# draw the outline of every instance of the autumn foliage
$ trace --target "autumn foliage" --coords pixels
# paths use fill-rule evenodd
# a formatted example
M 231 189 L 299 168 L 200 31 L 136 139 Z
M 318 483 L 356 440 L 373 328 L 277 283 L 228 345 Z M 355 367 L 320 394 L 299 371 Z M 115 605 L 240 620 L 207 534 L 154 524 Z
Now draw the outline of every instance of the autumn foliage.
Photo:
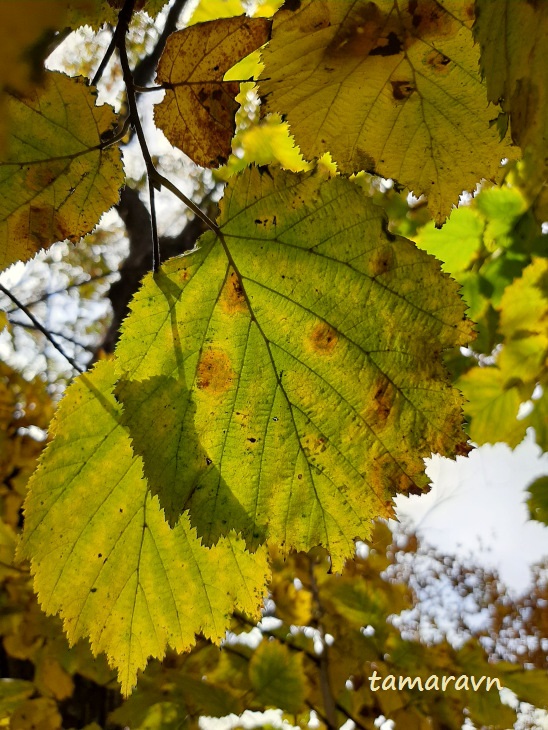
M 425 456 L 465 457 L 473 443 L 520 443 L 530 426 L 541 449 L 547 449 L 548 266 L 542 224 L 548 217 L 546 190 L 548 7 L 539 2 L 479 0 L 312 0 L 258 3 L 251 18 L 246 2 L 198 3 L 187 27 L 176 29 L 183 3 L 28 0 L 17 5 L 0 1 L 7 67 L 0 84 L 4 124 L 0 168 L 0 268 L 52 255 L 61 241 L 74 242 L 80 268 L 96 279 L 107 277 L 89 251 L 102 215 L 114 205 L 124 223 L 131 251 L 108 293 L 119 328 L 96 337 L 92 358 L 78 359 L 38 320 L 4 280 L 0 286 L 11 320 L 9 352 L 17 352 L 18 309 L 77 372 L 57 406 L 41 377 L 26 378 L 10 360 L 0 370 L 2 599 L 12 619 L 1 623 L 9 682 L 0 687 L 0 716 L 14 728 L 124 726 L 153 729 L 197 724 L 198 718 L 276 707 L 296 725 L 307 725 L 311 709 L 328 729 L 349 721 L 370 729 L 381 714 L 401 728 L 460 728 L 466 716 L 480 726 L 506 727 L 516 714 L 491 691 L 372 691 L 368 676 L 495 676 L 523 702 L 547 709 L 548 683 L 537 653 L 526 667 L 472 633 L 461 647 L 406 638 L 388 617 L 410 608 L 417 597 L 394 572 L 398 553 L 381 518 L 395 517 L 394 496 L 426 493 Z M 210 192 L 192 197 L 151 150 L 151 124 L 142 122 L 142 98 L 154 98 L 153 122 L 171 144 L 207 173 L 194 170 Z M 107 22 L 108 46 L 72 75 L 43 66 L 52 49 L 82 25 L 97 30 Z M 172 205 L 195 216 L 175 238 L 162 233 L 159 202 L 162 189 L 172 194 Z M 272 626 L 255 646 L 236 638 L 260 620 L 267 596 Z M 531 514 L 546 522 L 546 479 L 531 487 Z M 97 99 L 109 83 L 121 88 L 119 112 Z M 124 167 L 138 149 L 146 173 L 135 181 Z M 497 636 L 519 612 L 516 607 L 492 617 Z M 85 692 L 101 692 L 100 712 L 83 712 Z M 133 34 L 147 23 L 157 39 L 151 50 Z M 540 618 L 527 630 L 538 637 Z M 476 193 L 459 207 L 459 195 Z

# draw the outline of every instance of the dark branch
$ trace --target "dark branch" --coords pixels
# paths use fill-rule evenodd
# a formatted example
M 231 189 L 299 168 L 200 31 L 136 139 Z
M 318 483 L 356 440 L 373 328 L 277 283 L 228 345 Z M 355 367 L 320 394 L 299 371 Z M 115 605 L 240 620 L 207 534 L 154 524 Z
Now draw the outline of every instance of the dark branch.
M 0 291 L 6 295 L 30 320 L 37 330 L 41 332 L 51 344 L 77 372 L 83 373 L 83 369 L 72 359 L 56 341 L 51 334 L 18 299 L 7 289 L 0 283 Z
M 116 47 L 115 34 L 115 30 L 112 36 L 108 47 L 91 82 L 92 86 L 96 86 L 103 74 L 109 62 Z
M 28 308 L 44 302 L 51 297 L 59 294 L 63 294 L 72 289 L 81 287 L 94 281 L 101 280 L 113 275 L 116 272 L 108 272 L 108 273 L 91 276 L 83 281 L 76 282 L 67 286 L 62 289 L 44 292 L 40 297 L 24 304 Z M 15 307 L 10 309 L 5 310 L 8 315 L 13 313 L 19 310 L 19 307 Z
M 118 338 L 120 325 L 129 312 L 129 302 L 137 290 L 142 279 L 150 268 L 151 221 L 149 211 L 141 199 L 137 190 L 126 186 L 122 191 L 120 201 L 116 207 L 119 214 L 125 225 L 129 243 L 129 253 L 120 270 L 120 279 L 111 285 L 108 295 L 113 309 L 113 319 L 101 346 L 106 352 L 113 352 Z M 159 246 L 162 261 L 189 250 L 193 248 L 198 238 L 207 228 L 199 218 L 195 218 L 188 222 L 181 232 L 176 237 L 164 236 L 159 238 Z
M 137 64 L 133 73 L 134 84 L 143 87 L 151 80 L 168 38 L 177 28 L 178 19 L 187 0 L 175 0 L 168 13 L 164 27 L 152 51 Z
M 80 342 L 74 338 L 60 332 L 49 330 L 49 334 L 53 337 L 57 337 L 61 338 L 70 343 L 84 350 L 91 352 L 93 351 L 93 348 Z M 16 326 L 22 328 L 41 332 L 37 326 L 31 323 L 26 323 L 11 319 L 10 322 L 13 326 Z
M 126 45 L 126 36 L 133 11 L 135 0 L 127 0 L 120 12 L 118 24 L 114 36 L 117 49 L 119 53 L 123 76 L 126 89 L 130 121 L 136 133 L 146 167 L 149 181 L 150 207 L 154 215 L 155 207 L 154 192 L 164 186 L 180 199 L 199 218 L 212 230 L 219 236 L 219 228 L 195 203 L 186 196 L 172 183 L 157 171 L 153 163 L 141 123 L 138 110 L 133 75 L 129 63 Z M 157 234 L 154 224 L 151 229 L 153 244 L 153 271 L 157 271 L 159 266 L 160 258 L 158 250 Z

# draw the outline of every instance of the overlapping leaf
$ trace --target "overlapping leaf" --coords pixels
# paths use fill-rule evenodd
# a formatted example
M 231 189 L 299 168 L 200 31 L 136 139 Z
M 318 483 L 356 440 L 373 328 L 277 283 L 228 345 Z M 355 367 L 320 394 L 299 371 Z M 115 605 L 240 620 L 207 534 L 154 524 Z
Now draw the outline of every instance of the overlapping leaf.
M 440 350 L 469 340 L 470 330 L 455 283 L 440 272 L 437 262 L 405 240 L 386 233 L 384 215 L 353 183 L 341 178 L 323 179 L 318 174 L 262 173 L 252 168 L 230 183 L 222 202 L 221 225 L 223 240 L 206 233 L 196 253 L 170 261 L 157 277 L 149 276 L 134 300 L 117 349 L 120 380 L 117 391 L 135 450 L 143 456 L 145 475 L 172 523 L 186 508 L 199 533 L 211 544 L 233 527 L 254 547 L 268 539 L 289 548 L 306 549 L 319 544 L 327 546 L 337 569 L 353 551 L 353 538 L 369 534 L 369 520 L 376 515 L 391 515 L 391 496 L 397 492 L 421 491 L 427 484 L 422 458 L 434 451 L 451 455 L 464 449 L 458 393 L 449 385 L 439 359 Z
M 14 128 L 6 154 L 0 163 L 0 269 L 18 260 L 27 260 L 42 248 L 46 248 L 55 241 L 67 239 L 75 241 L 92 230 L 104 212 L 117 202 L 120 188 L 123 182 L 123 172 L 119 150 L 113 146 L 102 150 L 101 144 L 113 131 L 117 120 L 111 108 L 106 105 L 95 107 L 95 93 L 82 78 L 71 78 L 59 73 L 50 72 L 46 75 L 44 87 L 33 91 L 27 96 L 11 96 L 8 106 Z
M 157 69 L 157 82 L 167 85 L 165 98 L 155 109 L 155 121 L 171 143 L 184 151 L 194 162 L 205 167 L 217 167 L 226 161 L 230 153 L 230 144 L 235 128 L 234 118 L 238 105 L 235 98 L 239 91 L 239 81 L 222 81 L 226 70 L 267 41 L 270 29 L 270 21 L 264 18 L 252 19 L 244 16 L 222 19 L 196 25 L 172 34 L 168 40 Z
M 149 656 L 162 657 L 168 645 L 179 652 L 191 648 L 199 631 L 217 643 L 224 637 L 230 614 L 236 607 L 252 616 L 258 615 L 268 571 L 264 550 L 250 556 L 233 532 L 211 549 L 201 546 L 185 515 L 171 531 L 157 502 L 148 492 L 140 458 L 134 456 L 127 433 L 120 424 L 120 408 L 111 394 L 114 379 L 112 363 L 102 363 L 71 386 L 58 411 L 53 427 L 57 434 L 30 483 L 30 495 L 25 504 L 25 529 L 19 556 L 30 558 L 40 604 L 47 613 L 60 613 L 70 642 L 88 635 L 95 654 L 104 650 L 117 671 L 125 695 L 135 683 L 137 671 L 145 666 Z
M 286 116 L 292 133 L 306 158 L 311 159 L 329 150 L 342 171 L 349 173 L 362 169 L 395 179 L 418 195 L 424 193 L 438 222 L 445 219 L 462 190 L 472 190 L 482 177 L 493 178 L 503 156 L 508 156 L 508 145 L 500 142 L 496 125 L 491 124 L 498 110 L 489 106 L 478 72 L 479 50 L 474 44 L 471 28 L 473 6 L 454 1 L 408 0 L 404 2 L 355 0 L 305 0 L 280 11 L 275 17 L 271 41 L 263 55 L 265 67 L 260 87 L 267 111 L 277 111 Z
M 539 170 L 543 171 L 545 177 L 548 164 L 548 67 L 546 63 L 546 38 L 548 34 L 548 5 L 544 2 L 505 2 L 501 12 L 501 3 L 496 0 L 476 0 L 477 18 L 474 29 L 481 47 L 481 68 L 485 76 L 489 100 L 495 104 L 502 100 L 502 108 L 509 114 L 513 140 L 524 149 L 530 146 L 536 158 Z

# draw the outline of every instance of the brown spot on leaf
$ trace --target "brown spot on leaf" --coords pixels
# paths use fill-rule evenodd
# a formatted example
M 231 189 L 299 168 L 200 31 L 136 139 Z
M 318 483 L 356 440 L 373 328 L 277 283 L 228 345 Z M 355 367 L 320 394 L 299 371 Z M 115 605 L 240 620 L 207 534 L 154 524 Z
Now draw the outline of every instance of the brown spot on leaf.
M 395 261 L 395 255 L 392 247 L 388 245 L 384 245 L 374 250 L 371 256 L 369 267 L 372 276 L 377 277 L 391 270 Z
M 220 304 L 223 310 L 230 314 L 247 311 L 247 307 L 244 294 L 239 280 L 235 272 L 232 270 L 227 278 L 220 296 Z
M 458 21 L 447 12 L 437 0 L 420 0 L 409 4 L 409 10 L 411 14 L 411 24 L 412 32 L 417 36 L 423 39 L 431 37 L 447 37 L 453 35 L 458 32 L 460 25 Z
M 64 216 L 57 211 L 51 205 L 44 203 L 21 208 L 12 220 L 11 229 L 13 237 L 27 242 L 29 252 L 36 252 L 43 248 L 47 248 L 54 242 L 71 238 L 70 228 L 66 222 Z
M 338 341 L 337 331 L 328 324 L 324 322 L 318 322 L 313 329 L 310 338 L 310 343 L 313 350 L 317 353 L 323 355 L 331 355 Z
M 404 100 L 410 97 L 415 90 L 415 86 L 411 81 L 405 80 L 399 81 L 391 81 L 392 91 L 393 96 L 395 100 L 399 101 Z
M 198 389 L 214 394 L 220 394 L 228 390 L 235 377 L 235 373 L 232 369 L 230 361 L 226 353 L 220 350 L 209 349 L 203 352 L 198 364 L 196 381 Z
M 374 173 L 375 169 L 375 159 L 361 147 L 358 147 L 355 154 L 356 168 L 370 173 Z
M 402 42 L 395 32 L 391 31 L 386 38 L 380 38 L 377 45 L 370 53 L 371 56 L 377 55 L 384 56 L 390 56 L 399 54 L 402 49 Z
M 425 65 L 431 66 L 435 71 L 441 74 L 445 74 L 449 73 L 450 67 L 449 65 L 451 61 L 448 57 L 441 53 L 435 50 L 432 50 L 425 56 L 423 61 Z
M 44 163 L 32 164 L 28 169 L 25 176 L 25 184 L 27 188 L 33 191 L 42 191 L 57 179 L 65 170 L 69 165 L 68 160 L 59 160 L 55 161 L 49 161 Z
M 350 57 L 360 57 L 364 58 L 371 54 L 382 55 L 393 55 L 401 51 L 401 43 L 394 22 L 383 13 L 375 2 L 356 3 L 346 15 L 333 39 L 326 49 L 325 56 L 339 59 Z
M 383 424 L 387 420 L 393 405 L 392 389 L 388 379 L 383 379 L 377 386 L 373 398 L 374 401 L 373 406 L 376 418 Z

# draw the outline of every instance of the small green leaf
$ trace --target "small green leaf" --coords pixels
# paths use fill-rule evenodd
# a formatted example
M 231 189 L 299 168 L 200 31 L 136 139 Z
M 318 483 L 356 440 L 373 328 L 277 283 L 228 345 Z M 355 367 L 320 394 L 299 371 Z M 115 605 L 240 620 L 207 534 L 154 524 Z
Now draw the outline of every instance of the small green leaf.
M 542 476 L 537 479 L 528 486 L 527 490 L 531 495 L 527 501 L 528 506 L 531 519 L 537 520 L 548 526 L 548 476 Z
M 262 706 L 279 708 L 289 713 L 297 713 L 303 710 L 307 692 L 305 676 L 302 663 L 303 657 L 296 652 L 292 652 L 285 646 L 275 641 L 263 641 L 255 651 L 249 664 L 249 676 L 256 699 Z
M 526 394 L 521 386 L 507 383 L 508 376 L 496 367 L 474 367 L 459 379 L 458 384 L 468 402 L 465 407 L 465 413 L 471 417 L 468 432 L 471 439 L 479 445 L 486 443 L 506 442 L 512 448 L 518 445 L 524 438 L 526 430 L 526 422 L 516 420 L 520 406 L 532 392 L 532 386 Z

